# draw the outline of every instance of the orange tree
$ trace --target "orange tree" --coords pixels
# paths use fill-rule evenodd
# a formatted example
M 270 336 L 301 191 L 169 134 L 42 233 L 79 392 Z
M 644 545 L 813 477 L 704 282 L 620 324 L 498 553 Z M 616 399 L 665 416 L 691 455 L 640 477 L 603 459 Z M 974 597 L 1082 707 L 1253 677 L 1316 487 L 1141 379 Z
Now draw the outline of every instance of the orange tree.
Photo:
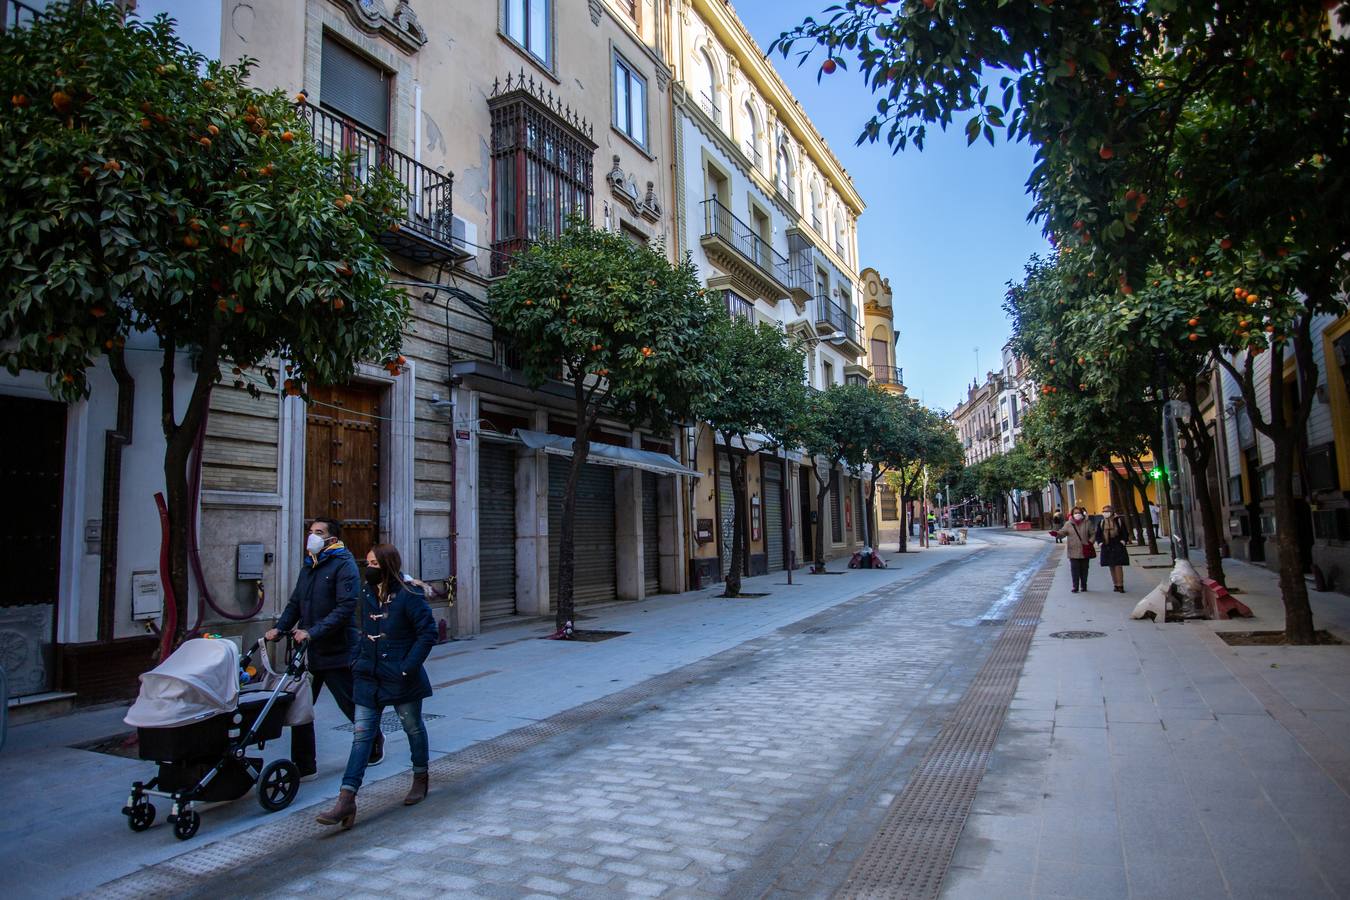
M 169 575 L 182 633 L 187 592 L 188 460 L 223 365 L 242 379 L 247 369 L 265 363 L 267 384 L 277 388 L 272 361 L 288 366 L 287 393 L 303 394 L 305 383 L 342 382 L 361 360 L 397 361 L 407 300 L 384 283 L 387 260 L 376 238 L 402 216 L 398 196 L 382 172 L 358 181 L 347 177 L 340 161 L 320 153 L 288 98 L 247 87 L 248 66 L 210 63 L 177 40 L 169 19 L 124 23 L 111 4 L 55 5 L 32 26 L 0 34 L 0 95 L 8 98 L 0 115 L 0 283 L 0 355 L 11 373 L 24 369 L 49 373 L 54 395 L 71 401 L 87 395 L 89 368 L 105 356 L 124 389 L 129 381 L 122 354 L 130 332 L 153 334 L 160 347 L 164 473 L 170 520 Z M 195 362 L 186 401 L 175 399 L 179 355 L 186 350 Z
M 638 247 L 622 235 L 597 229 L 574 216 L 559 235 L 545 238 L 514 258 L 509 272 L 490 289 L 490 309 L 495 327 L 517 347 L 525 376 L 536 387 L 557 378 L 570 386 L 575 420 L 574 449 L 564 495 L 559 564 L 557 623 L 560 629 L 573 619 L 574 535 L 577 484 L 590 449 L 592 431 L 605 412 L 634 426 L 664 427 L 675 421 L 690 421 L 716 386 L 717 369 L 708 350 L 714 319 L 722 314 L 699 286 L 697 272 L 688 257 L 672 265 L 657 247 Z
M 816 498 L 816 524 L 813 549 L 813 574 L 825 573 L 824 536 L 827 521 L 826 506 L 832 480 L 830 473 L 840 466 L 852 471 L 860 471 L 865 463 L 867 437 L 872 428 L 868 386 L 855 384 L 840 385 L 834 384 L 823 390 L 809 390 L 807 403 L 795 426 L 793 437 L 795 443 L 814 459 L 818 484 Z
M 746 318 L 721 316 L 712 330 L 706 350 L 714 367 L 715 389 L 700 408 L 700 415 L 721 438 L 728 451 L 733 498 L 733 512 L 730 569 L 725 582 L 725 597 L 739 596 L 747 527 L 745 503 L 746 483 L 746 456 L 750 451 L 748 440 L 753 434 L 779 447 L 788 441 L 806 403 L 806 387 L 803 381 L 804 354 L 797 339 L 790 339 L 781 329 L 767 323 L 753 324 Z
M 1243 3 L 1178 3 L 1173 0 L 1078 0 L 988 3 L 977 0 L 907 0 L 901 3 L 848 1 L 782 35 L 776 46 L 824 50 L 826 74 L 854 58 L 878 97 L 877 113 L 864 124 L 860 140 L 884 140 L 895 148 L 921 143 L 928 125 L 947 127 L 962 117 L 968 138 L 994 141 L 997 131 L 1037 147 L 1028 184 L 1035 197 L 1034 213 L 1051 233 L 1082 248 L 1124 308 L 1132 308 L 1156 268 L 1218 279 L 1298 311 L 1246 347 L 1270 348 L 1269 368 L 1248 373 L 1207 327 L 1192 342 L 1238 379 L 1252 409 L 1263 395 L 1272 403 L 1272 416 L 1253 421 L 1275 446 L 1276 517 L 1281 538 L 1280 573 L 1288 640 L 1306 644 L 1314 636 L 1296 547 L 1292 477 L 1298 443 L 1317 381 L 1310 326 L 1316 315 L 1343 313 L 1350 270 L 1350 69 L 1345 28 L 1350 12 L 1337 0 L 1249 0 Z M 1280 259 L 1278 276 L 1256 286 L 1235 281 L 1250 259 Z M 1279 398 L 1285 356 L 1296 359 L 1298 391 L 1289 407 Z M 1172 307 L 1187 322 L 1196 311 Z

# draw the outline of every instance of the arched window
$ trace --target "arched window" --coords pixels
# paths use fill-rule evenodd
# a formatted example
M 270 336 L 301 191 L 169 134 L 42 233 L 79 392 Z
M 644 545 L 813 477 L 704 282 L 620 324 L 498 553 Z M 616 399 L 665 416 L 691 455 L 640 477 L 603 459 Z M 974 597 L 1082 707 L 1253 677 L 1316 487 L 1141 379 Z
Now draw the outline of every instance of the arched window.
M 836 206 L 834 217 L 836 252 L 847 261 L 848 231 L 847 221 L 842 206 Z
M 813 230 L 819 235 L 824 236 L 823 223 L 823 216 L 824 212 L 823 203 L 820 186 L 818 181 L 812 180 L 810 197 L 811 205 L 811 218 Z
M 717 71 L 707 50 L 698 50 L 695 62 L 692 82 L 697 96 L 697 101 L 705 112 L 717 125 L 721 126 L 721 112 L 718 86 Z
M 751 161 L 755 168 L 762 170 L 764 165 L 760 124 L 759 120 L 752 103 L 748 99 L 744 105 L 744 115 L 746 131 L 742 144 L 743 150 L 747 158 Z
M 776 182 L 778 191 L 781 196 L 788 200 L 789 204 L 795 208 L 796 204 L 795 189 L 795 174 L 792 168 L 791 158 L 788 148 L 786 139 L 780 138 L 778 145 L 776 159 Z

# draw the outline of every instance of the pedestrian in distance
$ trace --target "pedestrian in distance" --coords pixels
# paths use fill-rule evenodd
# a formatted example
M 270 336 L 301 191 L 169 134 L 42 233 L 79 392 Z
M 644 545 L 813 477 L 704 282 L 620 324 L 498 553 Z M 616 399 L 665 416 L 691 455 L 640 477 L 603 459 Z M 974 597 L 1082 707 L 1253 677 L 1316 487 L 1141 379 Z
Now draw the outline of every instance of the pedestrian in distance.
M 384 708 L 392 706 L 399 718 L 411 752 L 412 784 L 403 804 L 411 806 L 424 800 L 428 789 L 428 738 L 422 715 L 422 702 L 433 693 L 423 664 L 437 640 L 437 627 L 424 595 L 400 579 L 402 561 L 398 552 L 391 544 L 377 544 L 367 553 L 362 589 L 353 623 L 355 646 L 351 655 L 356 711 L 353 744 L 336 805 L 315 819 L 322 825 L 341 824 L 345 830 L 355 823 L 357 793 L 360 789 Z
M 360 577 L 354 557 L 341 540 L 341 522 L 335 519 L 316 518 L 309 526 L 302 568 L 295 587 L 275 627 L 264 633 L 268 642 L 276 640 L 289 631 L 297 642 L 308 641 L 306 661 L 311 677 L 313 699 L 317 701 L 321 689 L 326 685 L 344 716 L 354 723 L 353 683 L 350 662 L 352 648 L 350 626 L 360 588 Z M 303 777 L 313 776 L 317 770 L 316 726 L 312 723 L 292 727 L 291 756 Z M 378 764 L 383 758 L 383 739 L 381 735 L 374 741 L 370 763 Z
M 1064 518 L 1060 510 L 1056 508 L 1053 514 L 1052 519 L 1055 541 L 1057 543 L 1062 543 L 1064 539 L 1062 532 L 1064 522 Z
M 1123 568 L 1130 564 L 1128 552 L 1125 543 L 1129 535 L 1127 522 L 1123 516 L 1116 515 L 1112 507 L 1108 505 L 1102 508 L 1102 518 L 1097 527 L 1095 535 L 1096 542 L 1100 545 L 1100 565 L 1110 569 L 1114 592 L 1125 593 Z
M 1150 500 L 1148 503 L 1150 516 L 1155 536 L 1160 535 L 1161 515 L 1161 510 L 1157 503 Z
M 1071 592 L 1087 591 L 1087 580 L 1090 561 L 1095 555 L 1092 526 L 1088 521 L 1085 507 L 1078 506 L 1071 510 L 1070 520 L 1066 523 L 1063 533 L 1066 543 L 1066 555 L 1069 560 L 1073 586 Z

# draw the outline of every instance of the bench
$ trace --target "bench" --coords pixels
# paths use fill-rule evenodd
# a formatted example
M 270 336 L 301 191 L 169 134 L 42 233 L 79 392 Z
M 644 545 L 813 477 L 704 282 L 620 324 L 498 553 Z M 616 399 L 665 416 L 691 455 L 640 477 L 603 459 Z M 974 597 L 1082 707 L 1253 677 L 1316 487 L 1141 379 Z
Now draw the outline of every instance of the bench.
M 1226 588 L 1213 579 L 1202 579 L 1202 591 L 1203 601 L 1206 617 L 1211 619 L 1250 618 L 1254 617 L 1250 608 L 1230 595 Z

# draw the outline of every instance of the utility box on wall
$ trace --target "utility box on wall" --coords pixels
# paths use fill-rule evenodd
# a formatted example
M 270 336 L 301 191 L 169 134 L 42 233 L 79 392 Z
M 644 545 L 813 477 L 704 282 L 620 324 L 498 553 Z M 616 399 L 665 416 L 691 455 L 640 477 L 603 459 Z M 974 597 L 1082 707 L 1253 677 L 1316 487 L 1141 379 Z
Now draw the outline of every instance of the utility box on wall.
M 450 538 L 423 538 L 419 540 L 419 562 L 418 577 L 424 582 L 445 581 L 451 579 L 450 552 Z
M 158 572 L 152 571 L 132 572 L 132 619 L 138 621 L 158 619 L 163 614 L 163 592 Z
M 237 580 L 260 580 L 264 577 L 265 548 L 263 543 L 240 543 L 237 548 Z

